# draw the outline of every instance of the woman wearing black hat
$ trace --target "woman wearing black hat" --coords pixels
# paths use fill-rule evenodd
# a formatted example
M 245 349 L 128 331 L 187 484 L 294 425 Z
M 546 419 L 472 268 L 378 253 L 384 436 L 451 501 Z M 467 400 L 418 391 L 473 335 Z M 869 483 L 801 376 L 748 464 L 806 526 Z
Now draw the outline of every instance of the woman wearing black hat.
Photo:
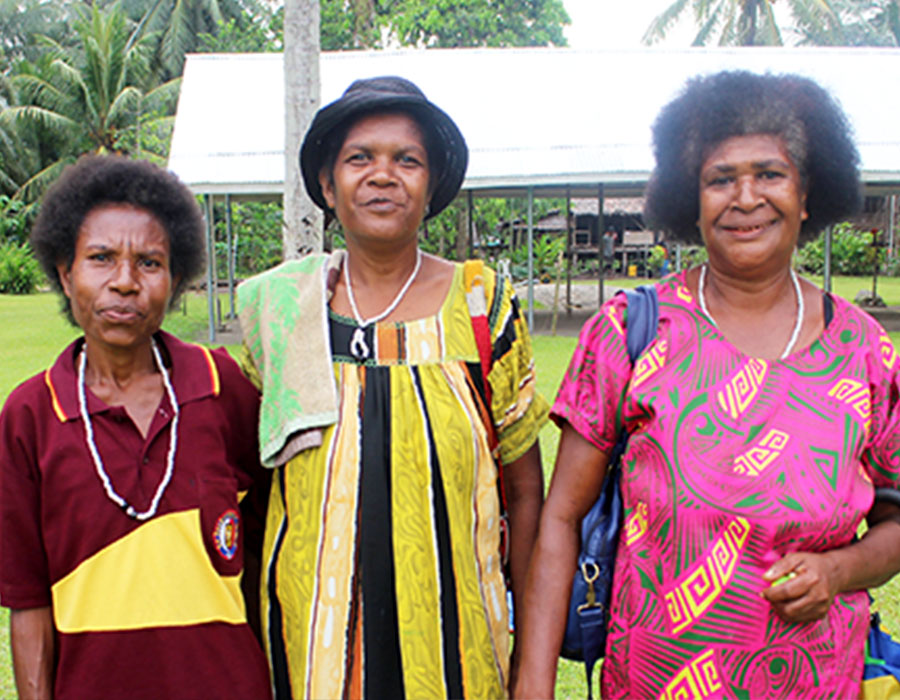
M 347 250 L 287 263 L 242 285 L 240 300 L 248 372 L 264 390 L 260 435 L 264 462 L 277 468 L 269 508 L 263 572 L 263 624 L 277 697 L 496 697 L 505 695 L 511 674 L 505 584 L 500 555 L 501 509 L 493 447 L 504 465 L 502 482 L 509 513 L 512 588 L 519 593 L 535 532 L 542 491 L 537 433 L 547 416 L 547 403 L 536 390 L 530 339 L 510 286 L 477 261 L 457 265 L 419 251 L 417 241 L 421 222 L 445 208 L 460 189 L 467 162 L 467 146 L 455 123 L 411 83 L 398 77 L 356 81 L 338 100 L 319 111 L 300 149 L 304 182 L 313 200 L 342 223 Z

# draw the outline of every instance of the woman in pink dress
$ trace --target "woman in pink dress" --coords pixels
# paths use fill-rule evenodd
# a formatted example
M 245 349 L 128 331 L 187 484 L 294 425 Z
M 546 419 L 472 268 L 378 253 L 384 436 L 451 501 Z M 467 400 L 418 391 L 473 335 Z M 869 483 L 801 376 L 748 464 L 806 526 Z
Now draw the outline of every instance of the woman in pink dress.
M 608 455 L 622 427 L 632 434 L 622 462 L 621 485 L 626 517 L 619 542 L 601 687 L 604 698 L 810 697 L 857 698 L 869 617 L 866 589 L 886 582 L 900 567 L 900 510 L 872 500 L 875 486 L 894 486 L 900 477 L 900 362 L 888 336 L 873 318 L 796 275 L 791 266 L 793 250 L 829 224 L 849 216 L 859 203 L 858 156 L 842 109 L 816 83 L 800 77 L 728 72 L 695 79 L 662 111 L 654 127 L 656 168 L 646 195 L 650 222 L 673 238 L 705 245 L 709 262 L 660 281 L 658 334 L 632 367 L 626 351 L 626 302 L 621 295 L 609 301 L 585 326 L 552 412 L 563 433 L 527 584 L 521 671 L 514 695 L 531 698 L 552 696 L 571 582 L 578 544 L 577 525 L 595 500 L 607 470 Z M 864 517 L 869 529 L 857 542 L 854 537 Z

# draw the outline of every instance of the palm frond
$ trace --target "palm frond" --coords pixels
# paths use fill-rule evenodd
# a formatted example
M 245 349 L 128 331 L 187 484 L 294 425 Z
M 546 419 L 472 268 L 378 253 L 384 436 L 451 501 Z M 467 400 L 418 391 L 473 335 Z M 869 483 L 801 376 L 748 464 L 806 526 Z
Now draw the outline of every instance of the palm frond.
M 133 86 L 129 86 L 122 90 L 113 100 L 107 112 L 105 121 L 108 126 L 120 123 L 120 120 L 128 117 L 127 112 L 135 106 L 142 96 L 140 90 Z
M 56 180 L 64 167 L 69 163 L 74 162 L 74 158 L 70 157 L 65 157 L 51 163 L 27 179 L 19 188 L 15 193 L 14 198 L 29 202 L 36 202 L 51 183 Z
M 712 34 L 715 30 L 719 22 L 719 10 L 718 8 L 710 14 L 708 18 L 700 28 L 697 34 L 694 38 L 691 44 L 693 46 L 704 46 L 710 38 Z
M 649 45 L 657 41 L 664 40 L 668 31 L 685 9 L 687 5 L 688 0 L 677 0 L 665 9 L 661 14 L 655 17 L 645 32 L 642 38 L 642 43 Z
M 9 107 L 0 112 L 0 124 L 15 124 L 20 120 L 34 123 L 44 128 L 66 130 L 78 127 L 78 122 L 62 114 L 40 107 L 31 105 Z
M 783 44 L 781 33 L 775 18 L 771 2 L 766 1 L 762 3 L 762 14 L 757 25 L 757 36 L 762 39 L 762 42 L 756 41 L 757 44 L 762 43 L 769 46 L 782 46 Z

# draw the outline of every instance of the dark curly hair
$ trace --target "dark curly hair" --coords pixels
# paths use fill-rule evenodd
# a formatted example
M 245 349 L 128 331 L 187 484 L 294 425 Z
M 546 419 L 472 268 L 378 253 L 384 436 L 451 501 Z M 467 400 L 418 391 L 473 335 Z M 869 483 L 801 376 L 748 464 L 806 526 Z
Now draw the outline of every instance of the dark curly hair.
M 85 217 L 96 207 L 111 203 L 126 203 L 146 210 L 158 220 L 168 235 L 170 246 L 170 270 L 175 284 L 170 307 L 174 305 L 188 284 L 203 271 L 206 260 L 203 217 L 193 194 L 175 175 L 146 161 L 134 160 L 119 156 L 83 156 L 74 164 L 67 167 L 43 197 L 39 214 L 32 228 L 30 240 L 36 256 L 54 289 L 62 294 L 64 310 L 70 322 L 75 323 L 69 302 L 63 292 L 56 265 L 63 263 L 70 267 L 74 260 L 77 238 Z
M 667 231 L 673 239 L 689 243 L 703 243 L 697 224 L 699 216 L 699 175 L 704 160 L 715 147 L 731 137 L 754 134 L 769 134 L 781 137 L 806 189 L 808 219 L 802 223 L 799 241 L 806 242 L 828 225 L 853 215 L 860 208 L 862 197 L 859 176 L 859 157 L 846 116 L 837 102 L 822 88 L 810 79 L 795 75 L 761 75 L 743 71 L 727 71 L 690 79 L 680 95 L 662 109 L 653 126 L 653 143 L 656 166 L 646 189 L 645 218 L 649 226 Z

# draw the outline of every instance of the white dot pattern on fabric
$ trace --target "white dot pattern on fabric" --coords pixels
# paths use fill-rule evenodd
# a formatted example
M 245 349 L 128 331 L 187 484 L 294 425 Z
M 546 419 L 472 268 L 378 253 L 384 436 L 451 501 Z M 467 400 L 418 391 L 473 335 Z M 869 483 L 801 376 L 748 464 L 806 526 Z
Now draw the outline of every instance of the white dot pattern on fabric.
M 331 605 L 326 608 L 326 621 L 323 633 L 323 646 L 328 649 L 331 645 L 334 637 L 334 609 Z

